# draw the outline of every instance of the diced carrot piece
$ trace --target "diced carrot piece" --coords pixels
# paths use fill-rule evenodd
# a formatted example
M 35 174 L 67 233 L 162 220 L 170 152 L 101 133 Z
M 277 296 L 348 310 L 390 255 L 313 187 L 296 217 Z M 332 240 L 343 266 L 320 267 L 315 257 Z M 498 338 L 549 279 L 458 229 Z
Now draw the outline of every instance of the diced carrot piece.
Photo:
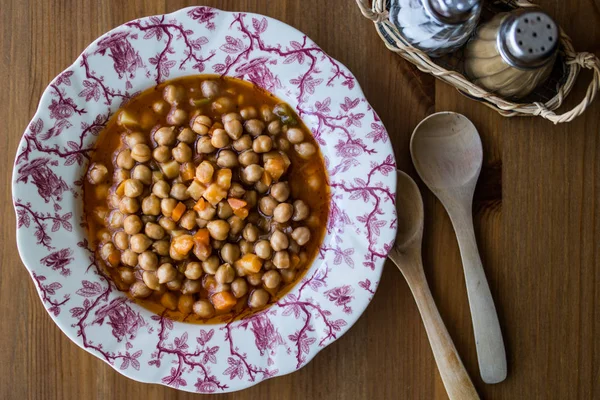
M 260 180 L 261 182 L 262 183 L 267 186 L 270 186 L 273 180 L 270 174 L 266 172 L 263 172 L 263 174 Z
M 205 210 L 207 206 L 207 203 L 205 199 L 204 198 L 200 198 L 194 206 L 193 209 L 200 212 L 201 211 Z
M 171 218 L 177 223 L 187 209 L 184 203 L 180 202 L 179 202 L 175 208 L 173 210 Z
M 225 189 L 229 189 L 231 185 L 232 176 L 232 172 L 231 169 L 225 168 L 217 171 L 216 176 L 216 184 Z
M 238 209 L 235 209 L 233 212 L 235 215 L 239 217 L 243 220 L 247 218 L 249 214 L 249 212 L 247 208 L 242 208 Z
M 196 257 L 200 260 L 202 261 L 206 261 L 210 256 L 212 252 L 212 248 L 210 245 L 206 245 L 198 242 L 196 242 L 194 246 L 193 252 Z
M 195 200 L 199 200 L 206 189 L 206 186 L 198 181 L 199 180 L 195 179 L 194 180 L 189 186 L 187 190 L 187 193 Z
M 210 243 L 210 237 L 208 229 L 203 228 L 205 229 L 199 229 L 194 235 L 194 241 L 197 243 L 201 243 L 205 245 L 209 245 Z
M 227 196 L 227 190 L 213 182 L 204 192 L 202 196 L 210 203 L 214 206 L 217 204 Z
M 232 309 L 236 304 L 237 300 L 230 291 L 224 291 L 213 294 L 211 298 L 212 303 L 215 308 L 215 310 L 223 312 L 224 311 L 228 311 Z
M 181 175 L 182 180 L 185 182 L 189 181 L 193 179 L 195 175 L 195 168 L 192 162 L 187 162 L 183 164 L 182 164 L 180 169 Z
M 230 197 L 227 200 L 232 209 L 235 210 L 245 207 L 247 204 L 248 203 L 244 200 Z
M 209 184 L 212 180 L 214 172 L 214 166 L 210 162 L 205 160 L 200 163 L 196 169 L 196 177 L 198 181 L 205 184 Z
M 111 252 L 107 259 L 107 260 L 112 266 L 116 266 L 119 264 L 120 258 L 121 256 L 119 251 L 115 251 Z
M 125 185 L 125 181 L 122 181 L 117 187 L 115 191 L 116 194 L 120 196 L 123 196 L 125 192 L 124 193 Z
M 261 259 L 257 255 L 250 253 L 248 253 L 234 263 L 248 272 L 253 273 L 260 271 L 263 263 Z
M 171 249 L 178 254 L 183 255 L 187 255 L 190 251 L 194 245 L 194 238 L 190 235 L 185 234 L 173 238 L 171 242 Z
M 265 161 L 264 166 L 265 171 L 276 181 L 285 173 L 286 169 L 285 163 L 282 157 L 275 157 L 269 159 Z
M 203 280 L 203 286 L 205 290 L 209 293 L 209 295 L 213 293 L 219 285 L 214 276 L 215 275 L 205 274 Z

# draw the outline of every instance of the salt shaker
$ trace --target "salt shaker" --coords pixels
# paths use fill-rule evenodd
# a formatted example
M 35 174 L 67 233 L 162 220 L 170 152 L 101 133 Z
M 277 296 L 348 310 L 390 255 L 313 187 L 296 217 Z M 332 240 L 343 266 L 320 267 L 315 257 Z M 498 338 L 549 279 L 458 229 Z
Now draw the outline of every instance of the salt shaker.
M 550 75 L 558 51 L 559 35 L 557 24 L 546 13 L 539 11 L 514 11 L 516 12 L 498 14 L 493 19 L 479 27 L 474 37 L 467 45 L 465 51 L 465 71 L 468 77 L 476 84 L 507 98 L 521 98 L 529 94 Z
M 481 0 L 391 0 L 390 9 L 390 20 L 398 29 L 404 38 L 417 48 L 423 51 L 432 57 L 438 57 L 456 50 L 466 42 L 475 28 L 481 12 Z

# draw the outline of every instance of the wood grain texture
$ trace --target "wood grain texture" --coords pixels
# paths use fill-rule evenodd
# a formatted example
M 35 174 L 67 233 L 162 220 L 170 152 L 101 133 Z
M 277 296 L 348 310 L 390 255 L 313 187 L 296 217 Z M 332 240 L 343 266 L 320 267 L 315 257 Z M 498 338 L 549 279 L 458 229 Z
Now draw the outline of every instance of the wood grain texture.
M 257 12 L 277 18 L 301 30 L 353 71 L 370 101 L 390 133 L 400 168 L 415 176 L 408 150 L 409 137 L 416 124 L 430 112 L 448 110 L 460 112 L 472 119 L 482 136 L 485 163 L 475 196 L 475 230 L 483 262 L 502 326 L 508 357 L 509 378 L 499 385 L 486 385 L 480 380 L 459 250 L 445 209 L 420 182 L 425 206 L 424 264 L 434 299 L 479 393 L 486 399 L 600 399 L 600 189 L 600 101 L 571 124 L 556 126 L 539 119 L 507 119 L 457 93 L 454 89 L 423 74 L 386 49 L 369 22 L 362 17 L 352 0 L 210 0 L 203 3 L 227 10 Z M 169 12 L 198 2 L 179 0 L 80 1 L 72 0 L 2 0 L 0 4 L 0 72 L 5 86 L 0 95 L 0 155 L 2 183 L 0 225 L 3 240 L 0 255 L 0 399 L 190 399 L 198 397 L 156 385 L 141 384 L 125 378 L 97 358 L 80 349 L 64 336 L 47 315 L 17 254 L 14 236 L 15 219 L 8 188 L 17 144 L 47 83 L 69 65 L 92 40 L 113 27 L 140 16 Z M 447 399 L 414 301 L 402 276 L 391 263 L 387 264 L 376 297 L 355 326 L 344 336 L 321 352 L 309 365 L 294 374 L 276 378 L 243 392 L 213 397 L 221 399 Z M 600 12 L 598 0 L 538 0 L 567 31 L 578 49 L 600 53 Z M 571 105 L 581 98 L 588 82 L 580 82 L 569 101 Z

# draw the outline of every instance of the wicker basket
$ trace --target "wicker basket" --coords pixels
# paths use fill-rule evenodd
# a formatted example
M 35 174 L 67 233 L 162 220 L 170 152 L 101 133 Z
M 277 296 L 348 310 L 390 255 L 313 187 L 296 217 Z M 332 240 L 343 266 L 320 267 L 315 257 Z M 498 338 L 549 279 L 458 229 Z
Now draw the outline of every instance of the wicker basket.
M 550 79 L 520 103 L 516 103 L 492 93 L 468 80 L 462 73 L 462 52 L 436 59 L 432 59 L 422 51 L 411 46 L 388 19 L 389 0 L 373 0 L 371 7 L 368 0 L 356 0 L 363 15 L 374 22 L 377 31 L 388 49 L 397 53 L 415 65 L 422 71 L 430 74 L 453 86 L 466 96 L 482 102 L 507 117 L 518 116 L 540 116 L 555 123 L 568 122 L 581 115 L 593 100 L 600 88 L 600 60 L 594 54 L 586 52 L 576 53 L 570 39 L 561 28 L 560 33 L 560 54 Z M 572 89 L 582 67 L 593 71 L 593 77 L 583 100 L 572 109 L 562 114 L 557 114 L 553 111 L 560 107 Z M 498 0 L 487 2 L 482 18 L 484 20 L 495 13 L 517 8 L 536 7 L 538 6 L 525 0 Z

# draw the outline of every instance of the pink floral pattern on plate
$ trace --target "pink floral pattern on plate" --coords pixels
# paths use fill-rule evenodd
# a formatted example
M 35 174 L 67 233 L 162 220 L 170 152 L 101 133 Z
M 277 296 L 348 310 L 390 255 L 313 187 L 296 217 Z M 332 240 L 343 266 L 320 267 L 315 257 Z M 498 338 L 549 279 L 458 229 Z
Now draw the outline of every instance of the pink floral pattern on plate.
M 17 217 L 17 237 L 19 252 L 51 317 L 70 339 L 123 374 L 137 381 L 159 383 L 183 390 L 206 393 L 234 391 L 246 388 L 270 377 L 290 373 L 306 364 L 324 347 L 346 332 L 368 305 L 376 289 L 386 257 L 395 236 L 395 161 L 385 128 L 365 99 L 353 75 L 303 34 L 280 22 L 261 15 L 225 12 L 207 7 L 194 7 L 171 14 L 137 19 L 108 32 L 89 46 L 72 66 L 56 77 L 43 94 L 40 104 L 19 145 L 13 173 L 13 199 Z M 290 293 L 264 312 L 241 321 L 205 326 L 174 322 L 165 315 L 157 316 L 131 302 L 96 270 L 94 255 L 86 239 L 81 200 L 82 179 L 98 134 L 119 106 L 144 89 L 171 78 L 198 73 L 214 73 L 246 79 L 284 99 L 297 110 L 320 144 L 327 166 L 333 195 L 325 239 L 318 257 L 300 283 Z

